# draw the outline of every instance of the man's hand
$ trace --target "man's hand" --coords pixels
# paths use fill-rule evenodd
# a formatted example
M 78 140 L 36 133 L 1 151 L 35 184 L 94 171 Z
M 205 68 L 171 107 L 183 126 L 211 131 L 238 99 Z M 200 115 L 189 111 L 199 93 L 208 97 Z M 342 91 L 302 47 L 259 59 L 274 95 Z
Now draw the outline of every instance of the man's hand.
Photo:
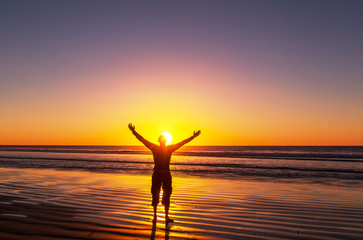
M 200 130 L 196 131 L 198 132 L 194 131 L 193 136 L 194 138 L 200 135 L 201 133 L 201 131 Z
M 135 131 L 135 125 L 132 125 L 130 122 L 128 125 L 129 128 L 132 132 L 133 134 Z

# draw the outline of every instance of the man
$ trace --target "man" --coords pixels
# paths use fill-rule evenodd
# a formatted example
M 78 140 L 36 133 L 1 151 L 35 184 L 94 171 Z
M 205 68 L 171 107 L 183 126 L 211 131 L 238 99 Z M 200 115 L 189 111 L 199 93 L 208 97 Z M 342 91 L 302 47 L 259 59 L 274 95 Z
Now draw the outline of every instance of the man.
M 194 132 L 192 136 L 176 144 L 172 145 L 166 145 L 167 139 L 161 134 L 158 140 L 160 145 L 157 145 L 148 141 L 135 131 L 135 126 L 130 123 L 128 126 L 129 128 L 139 141 L 140 141 L 148 148 L 152 151 L 154 160 L 154 171 L 152 177 L 152 184 L 151 191 L 153 199 L 152 201 L 152 205 L 154 209 L 154 217 L 153 222 L 155 223 L 157 220 L 157 206 L 159 202 L 159 197 L 161 185 L 163 188 L 163 194 L 162 203 L 165 208 L 165 223 L 173 222 L 173 220 L 168 216 L 170 203 L 170 198 L 172 191 L 172 179 L 169 166 L 172 153 L 178 149 L 185 144 L 191 141 L 196 137 L 200 135 L 201 131 Z

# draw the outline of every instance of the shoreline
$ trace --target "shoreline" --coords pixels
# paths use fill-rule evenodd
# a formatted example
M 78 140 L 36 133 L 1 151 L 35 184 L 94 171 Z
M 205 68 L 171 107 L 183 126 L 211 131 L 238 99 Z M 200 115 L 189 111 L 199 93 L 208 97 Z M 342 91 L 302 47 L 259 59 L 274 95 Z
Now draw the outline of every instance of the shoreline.
M 81 238 L 94 239 L 153 239 L 167 238 L 176 239 L 324 239 L 342 238 L 347 239 L 358 239 L 363 234 L 362 225 L 363 203 L 362 188 L 320 184 L 264 181 L 241 179 L 223 179 L 183 175 L 173 173 L 173 193 L 171 198 L 170 215 L 176 222 L 169 232 L 160 220 L 153 231 L 150 187 L 151 183 L 151 176 L 146 174 L 103 173 L 71 170 L 31 169 L 0 168 L 0 238 L 9 239 L 77 239 Z M 159 208 L 158 213 L 163 216 L 163 208 Z

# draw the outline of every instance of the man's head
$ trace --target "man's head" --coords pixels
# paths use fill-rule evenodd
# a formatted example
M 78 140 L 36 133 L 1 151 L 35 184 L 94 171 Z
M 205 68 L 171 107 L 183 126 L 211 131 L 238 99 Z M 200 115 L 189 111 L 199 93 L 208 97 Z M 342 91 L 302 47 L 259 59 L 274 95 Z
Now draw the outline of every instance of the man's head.
M 158 140 L 160 144 L 161 145 L 165 145 L 167 141 L 167 140 L 164 135 L 160 135 Z

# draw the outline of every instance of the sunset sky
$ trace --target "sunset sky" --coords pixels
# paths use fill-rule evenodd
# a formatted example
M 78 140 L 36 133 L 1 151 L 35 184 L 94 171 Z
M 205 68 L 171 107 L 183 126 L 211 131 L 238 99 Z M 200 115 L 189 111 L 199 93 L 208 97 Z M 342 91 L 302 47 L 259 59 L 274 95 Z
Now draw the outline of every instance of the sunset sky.
M 162 132 L 170 132 L 175 142 L 191 136 L 194 130 L 201 129 L 202 135 L 191 145 L 363 145 L 363 1 L 330 1 L 0 1 L 0 144 L 30 144 L 139 145 L 126 126 L 130 121 L 141 135 L 155 142 Z

